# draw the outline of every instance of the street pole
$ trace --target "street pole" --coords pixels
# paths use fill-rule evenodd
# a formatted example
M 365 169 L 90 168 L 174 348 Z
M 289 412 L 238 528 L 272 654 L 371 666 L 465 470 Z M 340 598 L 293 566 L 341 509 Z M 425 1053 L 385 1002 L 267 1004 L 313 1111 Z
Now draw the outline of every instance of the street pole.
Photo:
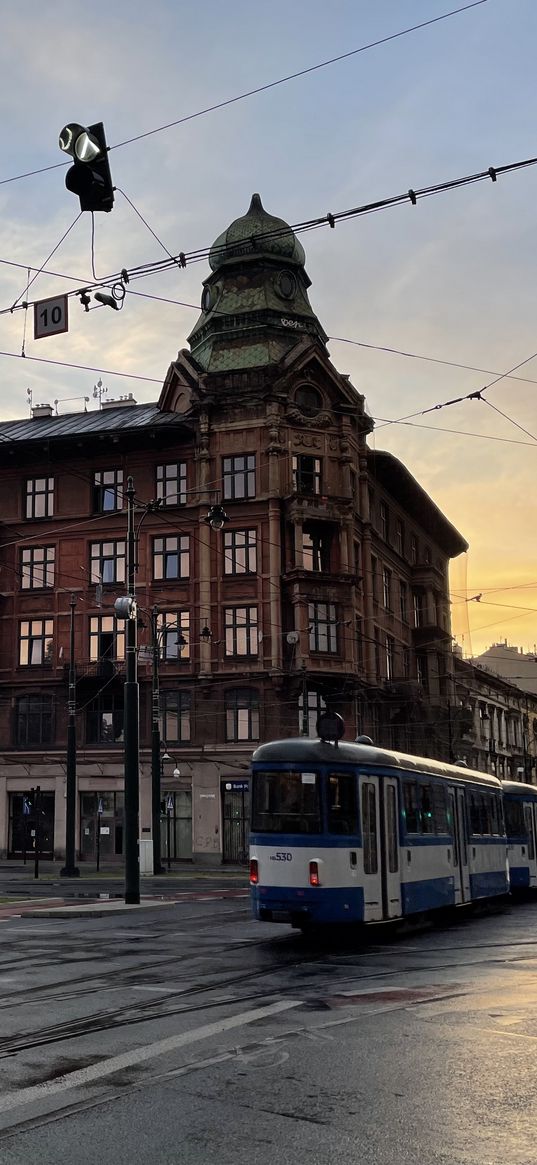
M 66 825 L 65 864 L 59 875 L 63 877 L 77 877 L 81 874 L 76 864 L 76 793 L 77 783 L 76 740 L 76 680 L 75 657 L 75 618 L 76 596 L 71 593 L 70 606 L 70 637 L 69 660 L 68 713 L 66 775 Z
M 134 519 L 134 504 L 135 492 L 133 478 L 129 475 L 127 483 L 127 596 L 130 601 L 130 609 L 126 619 L 126 681 L 124 686 L 125 792 L 125 903 L 130 904 L 140 904 L 140 875 L 138 845 L 139 819 L 139 689 L 137 677 L 137 627 L 135 598 L 136 542 Z
M 152 677 L 152 766 L 151 770 L 152 804 L 153 871 L 154 875 L 166 873 L 161 858 L 161 829 L 160 825 L 161 807 L 161 756 L 159 686 L 159 654 L 158 631 L 158 608 L 154 606 L 151 612 Z

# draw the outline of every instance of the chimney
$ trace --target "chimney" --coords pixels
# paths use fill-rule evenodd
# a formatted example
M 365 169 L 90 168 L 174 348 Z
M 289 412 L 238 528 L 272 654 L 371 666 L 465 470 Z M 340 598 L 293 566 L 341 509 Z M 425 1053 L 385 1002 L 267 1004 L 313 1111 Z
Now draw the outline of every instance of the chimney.
M 101 399 L 101 411 L 126 407 L 135 406 L 137 403 L 131 392 L 130 394 L 114 399 Z
M 54 413 L 52 405 L 45 403 L 41 403 L 43 404 L 38 404 L 32 407 L 32 418 L 48 417 L 52 417 Z

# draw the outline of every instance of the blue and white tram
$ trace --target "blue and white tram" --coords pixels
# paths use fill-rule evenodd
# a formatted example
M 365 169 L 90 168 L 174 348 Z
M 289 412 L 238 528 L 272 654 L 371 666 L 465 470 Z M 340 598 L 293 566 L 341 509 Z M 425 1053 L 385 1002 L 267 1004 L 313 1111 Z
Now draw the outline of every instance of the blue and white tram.
M 252 813 L 250 847 L 250 879 L 254 914 L 258 920 L 287 921 L 303 929 L 319 924 L 389 920 L 508 893 L 507 852 L 500 781 L 489 775 L 433 760 L 395 753 L 366 744 L 297 738 L 264 744 L 257 749 L 252 759 Z
M 537 887 L 537 787 L 521 782 L 502 781 L 502 785 L 508 850 L 508 860 L 511 891 L 515 891 Z

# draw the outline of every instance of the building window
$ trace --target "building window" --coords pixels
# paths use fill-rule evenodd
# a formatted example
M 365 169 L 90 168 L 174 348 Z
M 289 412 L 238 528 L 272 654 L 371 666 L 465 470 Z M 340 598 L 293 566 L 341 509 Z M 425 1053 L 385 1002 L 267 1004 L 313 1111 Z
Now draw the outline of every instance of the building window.
M 395 641 L 393 637 L 387 635 L 385 644 L 386 650 L 385 658 L 386 660 L 386 677 L 387 681 L 393 681 L 395 674 Z
M 156 466 L 156 497 L 165 505 L 185 505 L 187 500 L 187 462 L 176 462 Z
M 121 510 L 123 506 L 123 470 L 119 469 L 96 471 L 94 475 L 93 498 L 93 511 L 99 513 L 103 513 Z
M 54 510 L 54 477 L 40 477 L 26 480 L 26 518 L 40 518 L 53 516 Z
M 180 536 L 155 537 L 153 541 L 153 580 L 168 580 L 187 579 L 190 575 L 190 540 L 188 535 Z
M 317 725 L 317 720 L 320 713 L 326 710 L 326 702 L 320 692 L 308 689 L 306 698 L 307 718 L 307 733 L 308 737 L 318 738 Z M 304 693 L 301 693 L 298 703 L 299 717 L 299 730 L 302 735 L 306 735 L 304 732 L 306 725 L 304 721 Z
M 295 393 L 295 401 L 301 411 L 305 416 L 312 417 L 316 416 L 320 411 L 323 404 L 323 400 L 321 394 L 314 386 L 304 385 L 298 388 Z
M 254 574 L 257 570 L 257 529 L 246 529 L 229 530 L 224 532 L 224 571 L 225 575 L 248 574 Z
M 432 549 L 428 546 L 425 547 L 424 556 L 424 560 L 426 565 L 430 565 L 432 561 L 431 550 Z
M 124 723 L 123 694 L 110 693 L 105 691 L 91 702 L 86 709 L 86 743 L 96 745 L 104 744 L 109 745 L 123 743 L 124 735 Z
M 303 562 L 304 569 L 315 572 L 330 571 L 330 563 L 331 532 L 324 527 L 311 525 L 303 528 L 302 540 Z
M 427 656 L 422 653 L 416 653 L 416 661 L 417 677 L 418 683 L 422 686 L 425 691 L 428 691 L 428 675 Z
M 230 500 L 255 497 L 255 453 L 223 458 L 223 491 L 225 499 Z
M 406 583 L 402 580 L 400 580 L 399 585 L 400 611 L 400 618 L 403 623 L 407 623 L 408 619 L 408 596 Z
M 253 741 L 259 739 L 259 697 L 256 690 L 248 688 L 237 688 L 227 692 L 225 698 L 226 720 L 226 742 Z
M 375 676 L 378 680 L 381 675 L 381 635 L 379 627 L 374 627 L 374 664 Z
M 94 662 L 124 660 L 125 656 L 125 625 L 123 621 L 117 622 L 114 616 L 99 615 L 90 617 L 90 661 Z
M 371 555 L 371 576 L 372 596 L 374 603 L 378 603 L 378 561 L 375 555 Z
M 413 606 L 414 626 L 417 628 L 423 626 L 423 593 L 414 590 L 413 595 Z
M 53 741 L 53 698 L 49 695 L 27 695 L 17 698 L 16 706 L 15 742 L 18 747 L 30 747 L 42 745 L 50 745 Z
M 412 565 L 416 565 L 418 560 L 418 548 L 417 539 L 415 535 L 411 535 L 410 542 L 410 562 Z
M 382 572 L 383 588 L 383 604 L 386 610 L 391 611 L 392 607 L 391 602 L 392 574 L 388 568 L 384 567 Z
M 410 650 L 408 646 L 403 646 L 403 673 L 406 680 L 410 679 L 411 669 L 411 655 Z
M 363 621 L 361 617 L 356 617 L 355 620 L 356 648 L 356 661 L 358 670 L 362 671 L 364 663 L 363 638 Z
M 385 502 L 380 502 L 379 509 L 380 531 L 381 536 L 386 543 L 389 537 L 389 517 L 388 508 Z
M 50 665 L 52 661 L 53 641 L 53 619 L 32 619 L 20 621 L 19 650 L 19 665 L 24 666 L 37 666 Z
M 188 610 L 160 612 L 157 619 L 157 630 L 160 658 L 165 661 L 180 660 L 186 660 L 190 658 L 190 616 Z
M 116 584 L 125 582 L 125 541 L 119 541 L 90 543 L 90 581 L 95 584 Z
M 309 645 L 311 651 L 335 654 L 338 650 L 336 608 L 335 604 L 320 602 L 313 602 L 308 605 L 309 631 Z
M 240 607 L 224 608 L 225 656 L 255 656 L 258 652 L 258 613 L 256 605 Z
M 54 584 L 55 546 L 45 546 L 43 547 L 30 547 L 22 549 L 21 556 L 21 584 L 23 590 L 30 590 L 46 588 L 52 588 Z
M 404 556 L 405 543 L 404 526 L 403 522 L 399 518 L 396 522 L 395 533 L 395 549 L 400 556 Z
M 292 459 L 293 491 L 300 494 L 308 494 L 321 495 L 321 459 L 307 455 L 293 455 Z
M 173 691 L 161 691 L 160 696 L 160 731 L 162 740 L 169 744 L 177 744 L 191 741 L 191 692 Z

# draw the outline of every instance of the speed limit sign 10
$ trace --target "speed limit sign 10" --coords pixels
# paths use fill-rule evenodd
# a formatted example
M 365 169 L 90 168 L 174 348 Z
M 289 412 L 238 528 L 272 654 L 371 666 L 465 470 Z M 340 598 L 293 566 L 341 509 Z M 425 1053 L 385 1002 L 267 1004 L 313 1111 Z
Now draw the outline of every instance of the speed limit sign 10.
M 34 303 L 34 339 L 42 338 L 68 331 L 68 299 L 66 295 L 62 295 Z

